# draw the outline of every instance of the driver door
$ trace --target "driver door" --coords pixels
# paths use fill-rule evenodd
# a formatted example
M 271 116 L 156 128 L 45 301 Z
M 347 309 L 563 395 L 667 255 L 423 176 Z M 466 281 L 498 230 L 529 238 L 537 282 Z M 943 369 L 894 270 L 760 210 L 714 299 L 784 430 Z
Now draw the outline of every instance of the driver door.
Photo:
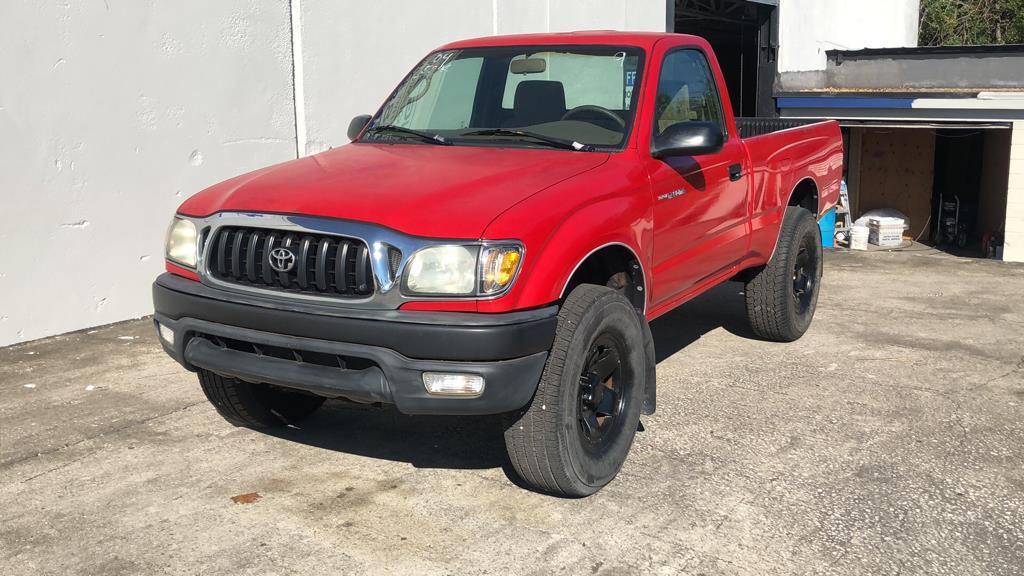
M 729 134 L 717 85 L 707 58 L 701 50 L 683 47 L 666 54 L 658 82 L 653 131 L 655 137 L 668 127 L 678 122 L 701 121 L 718 123 L 727 137 L 723 149 L 716 153 L 699 156 L 658 159 L 649 156 L 647 162 L 654 199 L 654 274 L 656 279 L 652 301 L 656 305 L 678 298 L 695 289 L 703 282 L 723 273 L 739 262 L 747 248 L 747 176 L 745 172 L 745 149 L 737 134 Z

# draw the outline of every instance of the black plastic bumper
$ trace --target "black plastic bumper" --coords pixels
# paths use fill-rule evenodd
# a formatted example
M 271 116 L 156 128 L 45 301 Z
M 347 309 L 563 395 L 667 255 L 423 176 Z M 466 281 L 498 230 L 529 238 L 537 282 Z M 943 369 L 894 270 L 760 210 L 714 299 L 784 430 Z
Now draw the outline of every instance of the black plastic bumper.
M 263 382 L 356 401 L 394 403 L 400 411 L 412 414 L 496 414 L 517 409 L 528 403 L 536 389 L 555 332 L 557 307 L 498 315 L 348 310 L 303 303 L 286 302 L 212 289 L 199 283 L 165 274 L 153 284 L 155 321 L 174 331 L 173 344 L 160 339 L 167 353 L 191 371 L 200 368 L 254 382 Z M 422 380 L 423 372 L 467 373 L 481 376 L 485 379 L 484 393 L 474 398 L 435 396 L 427 393 Z M 341 360 L 336 366 L 306 361 L 304 356 L 334 356 Z M 295 359 L 261 353 L 264 348 L 295 351 Z

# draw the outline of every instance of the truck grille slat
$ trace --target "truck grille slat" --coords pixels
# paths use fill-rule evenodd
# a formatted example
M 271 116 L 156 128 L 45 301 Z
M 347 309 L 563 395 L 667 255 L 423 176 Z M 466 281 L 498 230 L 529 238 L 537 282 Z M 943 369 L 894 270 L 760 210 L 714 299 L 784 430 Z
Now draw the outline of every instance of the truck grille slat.
M 347 274 L 347 264 L 350 247 L 349 243 L 342 242 L 338 245 L 336 260 L 336 270 L 335 289 L 339 292 L 343 293 L 348 291 Z
M 279 292 L 302 293 L 328 296 L 356 298 L 369 296 L 374 290 L 372 264 L 367 246 L 361 241 L 344 237 L 316 234 L 298 234 L 258 228 L 223 227 L 218 230 L 210 249 L 208 271 L 213 278 L 224 282 Z M 281 265 L 271 266 L 273 250 L 284 247 L 289 249 L 292 257 L 291 266 L 282 272 Z
M 219 274 L 226 274 L 228 269 L 226 260 L 228 256 L 228 241 L 230 237 L 228 233 L 222 233 L 217 243 L 216 265 L 216 269 Z
M 247 251 L 246 272 L 246 276 L 249 282 L 256 282 L 257 276 L 257 263 L 259 259 L 258 247 L 260 246 L 261 233 L 255 229 L 250 236 Z
M 315 278 L 317 287 L 319 291 L 323 292 L 327 290 L 328 251 L 330 247 L 331 241 L 329 238 L 321 238 L 316 248 L 315 271 Z
M 296 279 L 301 289 L 305 290 L 309 287 L 308 278 L 308 265 L 310 253 L 310 245 L 313 239 L 308 236 L 302 237 L 300 246 L 297 257 L 297 268 Z
M 231 266 L 231 272 L 233 276 L 237 277 L 241 275 L 241 261 L 242 257 L 241 248 L 244 237 L 244 231 L 237 231 L 233 234 L 232 243 Z
M 364 246 L 359 246 L 357 249 L 357 254 L 355 272 L 356 289 L 359 291 L 365 291 L 367 288 L 368 277 L 367 273 L 368 265 L 368 249 Z

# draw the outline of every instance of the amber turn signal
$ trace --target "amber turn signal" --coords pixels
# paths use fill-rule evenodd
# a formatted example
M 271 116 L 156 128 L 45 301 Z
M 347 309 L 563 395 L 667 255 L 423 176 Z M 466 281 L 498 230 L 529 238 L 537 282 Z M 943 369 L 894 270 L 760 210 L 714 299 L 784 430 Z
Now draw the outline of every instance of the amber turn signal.
M 506 246 L 484 246 L 481 255 L 481 285 L 480 290 L 482 295 L 495 295 L 507 289 L 515 278 L 522 258 L 522 249 L 518 246 L 504 245 Z

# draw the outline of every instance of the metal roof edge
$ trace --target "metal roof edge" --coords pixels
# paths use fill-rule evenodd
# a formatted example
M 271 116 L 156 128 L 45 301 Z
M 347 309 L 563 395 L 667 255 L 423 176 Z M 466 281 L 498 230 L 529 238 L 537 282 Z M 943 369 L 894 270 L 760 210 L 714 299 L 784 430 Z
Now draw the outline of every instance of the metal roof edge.
M 926 56 L 933 55 L 940 56 L 961 54 L 966 55 L 983 55 L 987 54 L 996 55 L 1003 54 L 1024 55 L 1024 44 L 1009 44 L 1003 45 L 958 46 L 871 48 L 856 50 L 830 50 L 826 51 L 828 58 L 833 61 L 836 57 L 851 58 L 901 56 Z
M 831 96 L 803 96 L 799 97 L 780 97 L 776 99 L 778 108 L 805 108 L 844 109 L 911 109 L 916 98 L 858 97 L 845 96 L 841 97 Z
M 962 91 L 947 91 L 927 89 L 923 91 L 875 89 L 855 89 L 788 91 L 777 92 L 773 97 L 778 98 L 838 98 L 861 99 L 865 98 L 902 99 L 938 98 L 947 99 L 961 98 L 966 99 L 977 98 L 988 91 L 973 89 Z M 1011 94 L 1016 92 L 1007 92 Z

